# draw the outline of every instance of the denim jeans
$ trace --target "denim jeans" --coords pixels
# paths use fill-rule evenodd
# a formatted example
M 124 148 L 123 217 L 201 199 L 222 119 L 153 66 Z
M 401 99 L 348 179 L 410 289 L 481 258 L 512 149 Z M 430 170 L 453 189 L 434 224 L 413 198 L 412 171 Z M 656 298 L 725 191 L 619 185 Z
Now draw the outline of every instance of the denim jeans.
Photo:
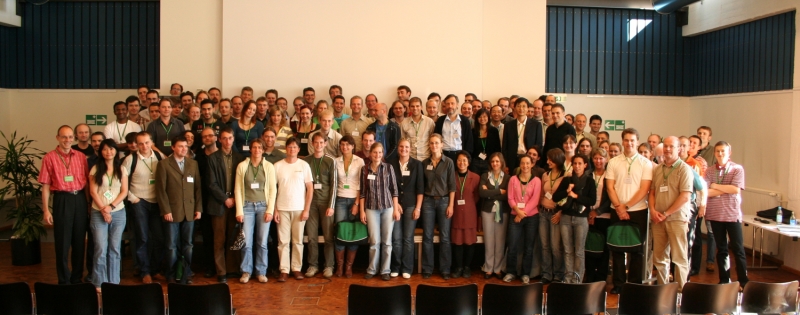
M 336 197 L 334 212 L 334 224 L 343 221 L 354 221 L 359 219 L 356 216 L 352 214 L 351 209 L 357 198 L 350 198 Z M 347 246 L 336 244 L 334 249 L 337 251 L 341 251 L 347 249 L 353 251 L 357 251 L 359 245 L 353 245 Z M 334 234 L 334 238 L 336 237 Z
M 370 249 L 369 252 L 369 263 L 366 273 L 374 275 L 377 273 L 384 274 L 390 273 L 390 263 L 392 251 L 392 242 L 391 238 L 394 225 L 393 214 L 393 208 L 388 208 L 384 209 L 366 209 L 367 223 Z M 378 270 L 379 265 L 380 260 L 380 270 Z
M 243 209 L 244 218 L 243 219 L 243 226 L 245 233 L 245 246 L 241 249 L 242 253 L 242 260 L 240 266 L 241 272 L 253 275 L 267 275 L 268 257 L 267 241 L 269 233 L 270 222 L 265 222 L 264 217 L 266 210 L 266 202 L 257 202 L 245 201 Z M 253 248 L 255 248 L 255 261 L 253 258 Z M 253 272 L 253 263 L 255 263 L 255 272 Z
M 696 218 L 694 229 L 694 240 L 692 245 L 690 262 L 691 266 L 691 270 L 699 271 L 702 265 L 703 251 L 702 225 L 705 221 L 707 233 L 707 251 L 706 263 L 715 263 L 715 257 L 716 252 L 714 236 L 709 221 L 702 218 Z
M 98 288 L 105 282 L 119 284 L 120 278 L 121 250 L 122 235 L 126 222 L 126 213 L 125 209 L 117 211 L 111 213 L 111 223 L 104 222 L 102 213 L 93 209 L 91 212 L 90 227 L 93 233 L 94 241 L 94 247 L 92 279 L 92 283 Z
M 532 266 L 534 244 L 540 225 L 540 214 L 524 218 L 519 223 L 515 222 L 515 216 L 508 216 L 508 224 L 507 237 L 509 244 L 508 250 L 506 272 L 511 275 L 520 276 L 529 274 Z M 522 265 L 518 265 L 518 256 L 521 251 L 522 255 Z
M 434 251 L 433 247 L 434 225 L 438 221 L 440 242 L 439 243 L 440 265 L 439 270 L 444 274 L 449 274 L 452 260 L 451 246 L 450 241 L 451 219 L 446 217 L 446 212 L 449 202 L 449 196 L 436 199 L 430 196 L 424 196 L 421 214 L 423 222 L 423 252 L 422 273 L 432 273 L 434 268 Z
M 160 215 L 159 207 L 157 203 L 153 203 L 140 199 L 139 203 L 131 204 L 132 209 L 136 223 L 135 223 L 137 242 L 135 252 L 140 268 L 142 276 L 147 275 L 151 275 L 160 269 L 164 254 L 164 238 L 161 226 L 162 219 Z
M 559 226 L 564 248 L 564 256 L 565 274 L 564 281 L 567 283 L 582 283 L 585 270 L 585 243 L 588 231 L 588 219 L 585 217 L 581 217 L 566 215 L 561 215 Z
M 729 248 L 733 252 L 736 263 L 737 280 L 743 288 L 748 281 L 747 271 L 746 268 L 747 264 L 743 241 L 742 222 L 730 222 L 708 221 L 711 223 L 717 250 L 716 256 L 720 283 L 728 283 L 731 281 L 730 276 L 730 267 Z
M 166 274 L 166 279 L 175 279 L 177 269 L 175 265 L 181 255 L 183 259 L 184 270 L 182 280 L 192 275 L 191 268 L 193 245 L 193 241 L 194 221 L 170 222 L 163 221 L 163 225 L 166 239 L 167 254 L 167 266 L 168 270 Z
M 561 232 L 559 226 L 551 224 L 551 220 L 555 212 L 550 212 L 540 211 L 539 226 L 539 234 L 542 245 L 542 279 L 557 281 L 563 281 L 564 277 L 564 270 L 563 253 L 561 239 Z
M 392 236 L 392 242 L 393 248 L 391 266 L 391 272 L 412 273 L 413 269 L 414 255 L 414 236 L 417 220 L 413 220 L 413 212 L 415 207 L 405 207 L 400 221 L 394 221 L 394 226 Z

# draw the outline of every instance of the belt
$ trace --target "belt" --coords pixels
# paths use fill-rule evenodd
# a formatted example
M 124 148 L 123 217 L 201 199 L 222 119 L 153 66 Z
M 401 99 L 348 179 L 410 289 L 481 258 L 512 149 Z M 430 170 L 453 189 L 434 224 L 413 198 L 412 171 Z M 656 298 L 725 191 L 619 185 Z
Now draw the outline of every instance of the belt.
M 539 211 L 546 212 L 555 212 L 556 210 L 555 208 L 551 208 L 539 207 L 542 209 Z
M 443 198 L 450 197 L 448 196 L 435 196 L 425 195 L 425 197 L 431 198 L 435 200 L 439 200 Z
M 53 191 L 53 194 L 62 194 L 77 195 L 83 191 L 81 190 L 76 190 L 74 191 Z

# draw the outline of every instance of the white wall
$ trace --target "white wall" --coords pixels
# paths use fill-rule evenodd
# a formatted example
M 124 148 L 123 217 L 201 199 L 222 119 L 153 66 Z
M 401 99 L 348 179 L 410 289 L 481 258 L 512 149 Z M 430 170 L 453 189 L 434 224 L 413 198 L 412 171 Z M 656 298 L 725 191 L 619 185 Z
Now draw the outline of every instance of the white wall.
M 221 70 L 222 46 L 222 1 L 214 0 L 171 0 L 160 2 L 161 32 L 160 36 L 161 90 L 169 91 L 170 84 L 177 82 L 182 84 L 186 90 L 195 91 L 199 89 L 207 90 L 211 87 L 220 86 L 222 82 Z M 267 20 L 263 15 L 260 19 Z
M 798 7 L 800 1 L 796 0 L 703 0 L 689 5 L 689 18 L 688 25 L 682 27 L 683 36 L 691 36 L 726 27 L 793 10 Z

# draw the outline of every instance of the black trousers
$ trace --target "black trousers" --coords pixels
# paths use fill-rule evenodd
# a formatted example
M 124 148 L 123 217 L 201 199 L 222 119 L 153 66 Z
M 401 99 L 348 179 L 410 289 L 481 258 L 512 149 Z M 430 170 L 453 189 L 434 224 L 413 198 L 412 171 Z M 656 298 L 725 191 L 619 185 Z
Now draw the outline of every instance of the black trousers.
M 81 191 L 76 195 L 66 193 L 54 192 L 53 203 L 54 241 L 55 248 L 57 275 L 59 284 L 75 284 L 81 282 L 83 271 L 85 252 L 85 241 L 88 224 L 88 204 L 85 196 Z M 71 257 L 71 263 L 72 269 L 70 272 L 70 264 L 68 257 Z
M 642 271 L 645 265 L 644 256 L 644 252 L 637 252 L 627 253 L 630 258 L 630 264 L 626 275 L 625 256 L 625 252 L 613 252 L 613 266 L 612 264 L 613 273 L 612 280 L 615 288 L 621 288 L 625 282 L 638 283 L 642 283 Z M 648 213 L 648 209 L 638 211 L 628 212 L 631 222 L 636 223 L 639 227 L 642 240 L 646 240 L 649 234 Z M 611 224 L 621 221 L 615 211 L 611 211 Z
M 587 254 L 585 258 L 585 271 L 584 282 L 587 283 L 607 280 L 610 253 L 606 245 L 602 254 L 598 255 L 592 254 Z M 610 218 L 595 218 L 593 227 L 604 235 L 606 235 L 608 227 L 611 221 Z

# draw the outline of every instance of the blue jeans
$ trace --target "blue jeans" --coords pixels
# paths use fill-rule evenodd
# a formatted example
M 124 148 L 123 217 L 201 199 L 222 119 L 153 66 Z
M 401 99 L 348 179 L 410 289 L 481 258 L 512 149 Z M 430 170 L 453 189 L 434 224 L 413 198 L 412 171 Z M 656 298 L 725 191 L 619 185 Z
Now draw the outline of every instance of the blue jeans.
M 243 226 L 245 233 L 245 246 L 241 249 L 242 253 L 241 272 L 253 275 L 267 275 L 266 271 L 268 265 L 267 256 L 268 258 L 267 239 L 269 234 L 270 222 L 265 222 L 264 218 L 266 211 L 266 202 L 257 202 L 245 201 L 243 209 L 244 218 L 243 219 Z M 253 247 L 255 241 L 255 272 L 253 272 Z
M 162 221 L 158 204 L 149 202 L 142 199 L 139 202 L 131 205 L 135 220 L 135 225 L 137 242 L 135 252 L 141 271 L 141 276 L 150 275 L 160 269 L 164 254 L 164 238 L 161 226 Z
M 366 273 L 374 275 L 378 272 L 380 260 L 380 274 L 386 274 L 390 273 L 390 262 L 392 250 L 391 236 L 394 225 L 393 214 L 393 208 L 388 208 L 384 209 L 366 209 L 367 223 L 370 247 L 369 254 L 369 263 Z
M 356 198 L 350 198 L 336 197 L 334 212 L 334 224 L 339 222 L 346 221 L 355 221 L 360 219 L 353 215 L 351 211 L 352 207 L 356 200 Z M 358 245 L 353 245 L 347 246 L 336 244 L 334 249 L 337 251 L 342 251 L 346 249 L 353 251 L 358 251 Z
M 163 225 L 166 238 L 167 256 L 167 266 L 168 270 L 166 274 L 166 279 L 175 279 L 177 269 L 175 265 L 179 258 L 179 253 L 183 258 L 184 270 L 182 280 L 192 275 L 191 267 L 193 244 L 194 221 L 170 222 L 163 221 Z
M 413 269 L 414 253 L 414 236 L 417 220 L 413 220 L 413 212 L 415 207 L 405 207 L 400 221 L 394 221 L 394 226 L 392 236 L 392 243 L 393 247 L 391 269 L 392 272 L 412 273 Z
M 559 227 L 551 223 L 551 219 L 556 212 L 548 212 L 540 211 L 539 228 L 539 233 L 542 245 L 542 279 L 557 281 L 563 281 L 564 277 L 564 271 L 563 254 L 561 242 L 561 233 Z
M 519 222 L 515 222 L 515 216 L 508 215 L 508 222 L 507 239 L 509 244 L 508 251 L 508 255 L 506 258 L 506 273 L 517 276 L 529 275 L 532 265 L 534 244 L 540 225 L 540 214 L 532 216 L 526 217 Z M 521 251 L 522 255 L 521 267 L 518 263 L 518 256 Z
M 588 221 L 587 217 L 581 217 L 566 215 L 561 215 L 559 226 L 564 248 L 564 252 L 565 276 L 564 281 L 567 283 L 581 283 L 584 277 L 585 267 L 585 243 L 588 231 Z
M 440 263 L 440 271 L 444 274 L 449 274 L 452 260 L 451 246 L 450 241 L 451 219 L 446 217 L 446 212 L 449 202 L 449 196 L 436 199 L 430 196 L 424 196 L 421 214 L 423 222 L 423 241 L 422 245 L 423 253 L 422 272 L 429 274 L 433 272 L 434 264 L 433 239 L 434 231 L 434 224 L 438 222 L 440 241 L 439 245 Z
M 111 223 L 105 223 L 103 216 L 98 210 L 91 210 L 90 227 L 93 233 L 94 241 L 94 264 L 92 274 L 92 283 L 98 288 L 105 282 L 119 284 L 120 278 L 121 247 L 122 235 L 126 222 L 126 213 L 125 209 L 117 211 L 111 213 Z

